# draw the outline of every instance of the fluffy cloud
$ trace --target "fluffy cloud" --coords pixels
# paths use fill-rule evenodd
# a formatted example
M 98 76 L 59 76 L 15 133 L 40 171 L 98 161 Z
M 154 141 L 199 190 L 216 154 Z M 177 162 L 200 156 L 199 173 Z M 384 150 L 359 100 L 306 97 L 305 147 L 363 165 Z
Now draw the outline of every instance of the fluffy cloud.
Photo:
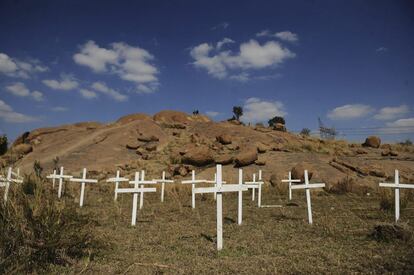
M 368 115 L 374 111 L 375 110 L 371 107 L 367 105 L 359 104 L 348 104 L 338 107 L 337 107 L 330 111 L 327 116 L 331 119 L 334 120 L 341 120 L 354 119 L 364 117 Z
M 30 97 L 37 101 L 43 101 L 43 93 L 36 91 L 30 92 L 30 90 L 26 87 L 24 83 L 20 82 L 16 82 L 16 83 L 10 85 L 6 87 L 6 90 L 12 94 L 16 96 L 23 97 Z
M 272 33 L 268 30 L 264 30 L 256 34 L 256 36 L 261 37 L 273 37 L 278 38 L 281 40 L 291 42 L 296 42 L 299 40 L 298 35 L 292 32 L 288 31 L 279 32 L 275 33 Z
M 117 101 L 123 102 L 121 101 L 125 101 L 129 98 L 127 96 L 115 90 L 108 87 L 105 83 L 101 82 L 94 82 L 91 87 L 96 91 L 103 93 Z
M 22 114 L 14 111 L 11 106 L 7 105 L 4 101 L 0 100 L 0 119 L 6 122 L 11 123 L 24 123 L 33 122 L 38 120 L 38 118 L 33 117 Z
M 239 52 L 235 53 L 229 50 L 221 50 L 222 44 L 225 40 L 220 41 L 215 47 L 207 43 L 203 43 L 191 49 L 190 54 L 194 60 L 193 64 L 195 67 L 204 69 L 212 76 L 219 79 L 224 79 L 226 78 L 245 81 L 248 80 L 248 70 L 258 70 L 266 68 L 271 68 L 281 64 L 287 59 L 295 57 L 295 54 L 277 42 L 273 41 L 269 41 L 261 45 L 254 39 L 244 43 L 239 46 Z
M 97 93 L 93 91 L 85 89 L 80 89 L 79 91 L 82 97 L 88 99 L 93 99 L 98 97 Z
M 385 124 L 389 127 L 414 127 L 414 118 L 407 118 L 403 119 L 399 119 L 393 122 L 392 122 Z
M 55 107 L 54 108 L 53 106 L 52 111 L 57 112 L 64 112 L 68 111 L 68 108 L 67 107 L 57 106 Z
M 63 90 L 67 91 L 68 90 L 72 90 L 78 87 L 80 85 L 79 84 L 72 76 L 68 75 L 61 75 L 60 80 L 48 79 L 43 80 L 42 83 L 50 88 L 57 90 Z
M 275 116 L 280 116 L 284 117 L 287 113 L 283 103 L 279 101 L 265 101 L 258 98 L 253 97 L 246 100 L 243 107 L 243 115 L 240 119 L 244 122 L 249 122 L 253 123 L 262 122 L 266 122 Z
M 406 105 L 400 105 L 402 106 L 392 107 L 385 107 L 381 109 L 380 110 L 374 117 L 375 119 L 382 120 L 390 120 L 395 119 L 399 117 L 403 116 L 409 113 L 410 112 L 410 108 Z
M 215 111 L 207 111 L 206 114 L 207 116 L 214 117 L 218 116 L 220 113 Z
M 48 67 L 42 65 L 39 61 L 35 59 L 31 59 L 26 61 L 22 61 L 14 58 L 9 57 L 8 54 L 0 53 L 0 72 L 6 75 L 11 77 L 30 78 L 30 75 L 36 73 L 48 71 Z
M 217 42 L 216 48 L 219 49 L 225 45 L 226 44 L 236 43 L 235 42 L 235 41 L 229 38 L 225 38 L 221 40 L 222 41 Z
M 93 41 L 89 41 L 80 47 L 80 52 L 75 54 L 73 58 L 76 63 L 91 68 L 94 72 L 101 73 L 110 73 L 118 75 L 121 79 L 132 82 L 137 85 L 137 92 L 154 92 L 158 86 L 158 77 L 159 71 L 151 62 L 155 58 L 147 51 L 139 47 L 134 47 L 122 42 L 110 44 L 110 47 L 106 48 L 100 47 Z

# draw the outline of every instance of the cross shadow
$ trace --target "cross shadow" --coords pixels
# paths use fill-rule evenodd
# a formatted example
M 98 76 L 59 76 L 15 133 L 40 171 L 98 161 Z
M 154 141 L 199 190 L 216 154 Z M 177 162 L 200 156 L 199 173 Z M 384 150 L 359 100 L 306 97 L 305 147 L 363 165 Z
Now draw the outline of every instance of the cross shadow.
M 216 242 L 214 241 L 215 235 L 214 237 L 212 236 L 207 235 L 207 234 L 202 233 L 199 235 L 208 241 L 211 242 Z
M 227 224 L 233 224 L 237 222 L 233 219 L 229 217 L 224 217 L 224 223 Z

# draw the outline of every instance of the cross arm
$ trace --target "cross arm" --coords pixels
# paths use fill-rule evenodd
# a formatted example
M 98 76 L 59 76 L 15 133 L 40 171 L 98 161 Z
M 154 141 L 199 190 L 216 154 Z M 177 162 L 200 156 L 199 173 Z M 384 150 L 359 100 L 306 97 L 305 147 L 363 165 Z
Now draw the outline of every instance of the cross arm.
M 193 184 L 200 183 L 204 183 L 207 181 L 205 180 L 185 180 L 180 182 L 183 184 Z
M 294 179 L 288 180 L 284 179 L 286 180 L 281 180 L 281 182 L 289 182 L 294 183 L 295 182 L 299 183 L 302 181 L 299 179 Z
M 107 182 L 125 182 L 130 180 L 127 178 L 110 178 L 105 181 Z
M 404 189 L 414 189 L 414 184 L 403 184 L 387 183 L 379 183 L 379 186 L 382 187 L 401 188 Z
M 92 183 L 96 183 L 99 181 L 95 179 L 89 179 L 75 178 L 71 178 L 70 181 L 73 182 L 79 182 Z
M 150 192 L 156 192 L 156 188 L 148 188 L 140 187 L 138 188 L 122 188 L 115 191 L 118 193 L 133 193 Z
M 314 183 L 310 184 L 307 185 L 305 184 L 301 184 L 293 185 L 291 187 L 291 189 L 308 189 L 321 188 L 325 187 L 325 183 Z

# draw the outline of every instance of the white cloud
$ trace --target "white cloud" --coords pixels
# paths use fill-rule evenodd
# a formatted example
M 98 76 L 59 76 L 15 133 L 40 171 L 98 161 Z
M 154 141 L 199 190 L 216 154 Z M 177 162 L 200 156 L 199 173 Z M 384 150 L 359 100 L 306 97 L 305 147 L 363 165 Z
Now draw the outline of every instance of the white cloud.
M 89 67 L 95 72 L 100 73 L 110 73 L 118 75 L 121 79 L 132 82 L 137 85 L 137 89 L 141 85 L 143 85 L 152 92 L 154 92 L 158 86 L 158 77 L 159 71 L 151 62 L 155 58 L 147 51 L 139 47 L 134 47 L 122 42 L 112 43 L 109 48 L 104 48 L 99 46 L 93 41 L 88 41 L 86 44 L 81 46 L 80 53 L 77 53 L 72 57 L 77 64 Z
M 383 53 L 388 51 L 388 48 L 384 47 L 380 47 L 376 49 L 376 52 L 379 53 Z
M 86 98 L 87 99 L 93 99 L 98 97 L 97 93 L 96 92 L 85 89 L 80 89 L 79 91 L 82 97 Z
M 374 117 L 375 119 L 382 120 L 390 120 L 395 119 L 399 117 L 403 116 L 409 113 L 410 112 L 410 108 L 406 105 L 400 105 L 402 106 L 392 107 L 385 107 L 381 109 L 380 110 Z
M 117 101 L 125 101 L 129 98 L 127 96 L 115 90 L 108 87 L 105 83 L 101 82 L 96 82 L 91 85 L 91 86 L 93 89 L 104 94 L 105 94 L 110 97 Z
M 211 30 L 222 29 L 226 29 L 228 28 L 230 24 L 227 22 L 223 22 L 211 28 Z
M 43 93 L 36 91 L 30 92 L 30 90 L 26 87 L 24 83 L 20 82 L 16 82 L 16 83 L 10 85 L 6 87 L 6 90 L 12 94 L 19 97 L 32 97 L 34 100 L 39 101 L 43 101 Z
M 273 37 L 278 38 L 281 40 L 291 42 L 296 42 L 299 40 L 298 35 L 290 31 L 286 31 L 274 33 L 272 33 L 268 30 L 264 30 L 256 34 L 256 36 L 261 37 Z
M 392 122 L 385 124 L 389 127 L 414 127 L 414 118 L 407 118 L 403 119 L 399 119 L 393 122 Z
M 53 106 L 52 111 L 57 112 L 64 112 L 68 111 L 68 108 L 67 107 L 57 106 L 55 107 L 54 108 Z
M 228 50 L 222 50 L 207 43 L 203 43 L 191 49 L 190 54 L 194 60 L 193 65 L 196 67 L 204 69 L 211 75 L 216 78 L 221 79 L 227 78 L 245 81 L 248 75 L 247 70 L 258 70 L 268 68 L 272 68 L 283 63 L 287 59 L 295 57 L 295 54 L 275 41 L 269 41 L 261 45 L 254 39 L 244 43 L 239 46 L 239 52 L 235 53 Z
M 217 42 L 217 44 L 216 48 L 219 49 L 226 44 L 236 43 L 235 42 L 235 41 L 229 38 L 225 38 L 221 40 L 222 41 Z
M 206 111 L 206 115 L 214 118 L 215 117 L 216 117 L 221 113 L 214 111 Z
M 338 107 L 337 107 L 330 111 L 327 116 L 331 119 L 334 120 L 341 120 L 354 119 L 364 117 L 368 115 L 374 111 L 375 110 L 371 107 L 367 105 L 359 104 L 348 104 Z
M 37 121 L 40 119 L 26 115 L 13 111 L 12 107 L 6 104 L 4 101 L 0 100 L 0 119 L 6 122 L 11 123 L 25 123 Z
M 279 101 L 265 101 L 258 98 L 253 97 L 246 100 L 243 107 L 243 115 L 241 118 L 242 121 L 247 123 L 248 122 L 254 123 L 261 122 L 266 122 L 270 119 L 276 116 L 281 116 L 283 117 L 287 115 L 285 108 L 283 103 Z
M 74 76 L 62 74 L 60 78 L 62 78 L 60 80 L 48 79 L 46 79 L 42 81 L 44 85 L 48 86 L 50 88 L 57 90 L 63 90 L 67 91 L 68 90 L 72 90 L 78 87 L 79 85 L 79 83 L 72 77 Z
M 22 61 L 15 58 L 11 58 L 6 54 L 0 52 L 0 72 L 6 75 L 11 77 L 30 78 L 31 74 L 48 71 L 49 68 L 41 64 L 39 60 L 34 59 L 30 59 L 26 61 Z

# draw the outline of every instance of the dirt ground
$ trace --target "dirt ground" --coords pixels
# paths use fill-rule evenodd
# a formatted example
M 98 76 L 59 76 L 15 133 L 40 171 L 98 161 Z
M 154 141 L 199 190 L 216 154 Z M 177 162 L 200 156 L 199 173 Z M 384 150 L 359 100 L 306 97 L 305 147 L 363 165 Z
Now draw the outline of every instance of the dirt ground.
M 93 220 L 93 233 L 104 243 L 104 248 L 97 251 L 93 251 L 90 256 L 72 266 L 65 267 L 53 266 L 53 273 L 96 274 L 192 274 L 199 273 L 206 274 L 229 273 L 245 274 L 304 273 L 382 273 L 386 272 L 407 273 L 414 273 L 414 240 L 394 240 L 390 242 L 379 242 L 369 236 L 375 226 L 381 223 L 392 223 L 394 219 L 392 211 L 387 212 L 379 210 L 379 196 L 375 193 L 363 196 L 353 194 L 339 195 L 323 192 L 312 192 L 313 225 L 307 224 L 306 199 L 303 191 L 294 191 L 292 203 L 288 203 L 286 192 L 281 193 L 274 187 L 266 186 L 263 191 L 263 205 L 281 205 L 282 207 L 257 208 L 257 202 L 252 202 L 250 192 L 244 192 L 243 201 L 243 225 L 237 225 L 237 194 L 223 194 L 224 240 L 224 250 L 216 252 L 216 205 L 212 194 L 196 196 L 196 209 L 191 209 L 191 196 L 189 188 L 173 186 L 167 187 L 165 202 L 161 204 L 159 189 L 157 193 L 145 195 L 144 208 L 138 212 L 138 221 L 135 227 L 130 226 L 131 220 L 132 194 L 120 194 L 117 202 L 113 202 L 113 186 L 104 182 L 94 186 L 87 186 L 84 207 L 77 211 Z M 401 223 L 409 226 L 414 223 L 414 202 L 411 201 L 401 212 Z M 63 199 L 70 203 L 78 203 L 79 191 L 78 185 L 70 184 Z

